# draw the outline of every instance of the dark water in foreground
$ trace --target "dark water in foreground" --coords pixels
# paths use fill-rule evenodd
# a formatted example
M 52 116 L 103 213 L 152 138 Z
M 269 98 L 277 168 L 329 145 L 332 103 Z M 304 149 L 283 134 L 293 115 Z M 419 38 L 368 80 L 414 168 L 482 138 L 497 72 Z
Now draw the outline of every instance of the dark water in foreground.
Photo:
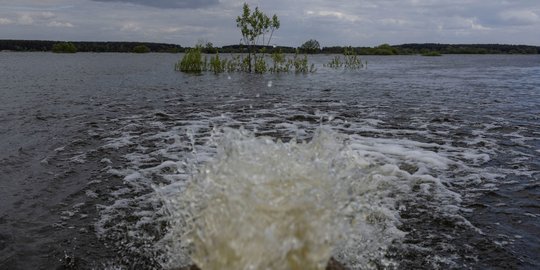
M 287 142 L 294 140 L 310 140 L 321 124 L 348 145 L 347 152 L 372 172 L 371 178 L 355 175 L 363 185 L 355 198 L 359 224 L 348 236 L 359 245 L 336 248 L 334 257 L 353 268 L 381 267 L 407 269 L 465 269 L 539 269 L 540 262 L 540 56 L 520 56 L 366 57 L 369 69 L 353 72 L 334 71 L 321 67 L 330 57 L 317 56 L 318 72 L 307 75 L 284 74 L 268 75 L 231 74 L 194 76 L 173 72 L 173 66 L 180 56 L 165 54 L 90 54 L 60 55 L 44 53 L 0 53 L 0 269 L 109 268 L 158 269 L 163 261 L 175 261 L 157 243 L 169 231 L 159 197 L 181 196 L 179 185 L 189 180 L 189 166 L 201 166 L 217 155 L 212 137 L 222 127 L 241 128 Z M 225 134 L 226 141 L 234 143 L 238 138 Z M 163 193 L 155 193 L 157 184 Z

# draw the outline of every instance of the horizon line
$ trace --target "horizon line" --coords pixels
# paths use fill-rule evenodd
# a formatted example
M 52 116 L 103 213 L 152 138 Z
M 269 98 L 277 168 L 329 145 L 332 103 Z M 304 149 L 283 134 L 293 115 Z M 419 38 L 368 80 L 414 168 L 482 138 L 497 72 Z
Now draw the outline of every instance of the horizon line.
M 363 47 L 368 48 L 377 47 L 383 45 L 398 46 L 418 44 L 421 45 L 426 45 L 430 44 L 437 45 L 493 45 L 516 46 L 524 46 L 535 47 L 540 48 L 540 45 L 520 44 L 516 43 L 512 44 L 508 43 L 450 43 L 428 42 L 409 42 L 411 43 L 392 44 L 386 43 L 382 43 L 378 45 L 370 46 L 339 45 L 321 46 L 321 48 L 342 47 L 348 47 L 359 48 Z M 130 41 L 110 40 L 106 41 L 88 40 L 53 40 L 31 39 L 0 39 L 0 41 L 26 41 L 49 42 L 74 42 L 76 43 L 81 42 L 86 42 L 105 43 L 109 42 L 113 43 L 141 43 L 156 44 L 173 45 L 182 47 L 186 48 L 190 48 L 192 46 L 182 46 L 182 44 L 151 41 Z M 255 45 L 261 47 L 270 47 L 274 46 L 279 47 L 285 47 L 296 48 L 300 47 L 281 45 L 276 44 L 267 46 L 263 45 Z M 212 47 L 217 48 L 228 46 L 233 46 L 244 45 L 242 44 L 226 44 L 228 45 L 216 46 Z

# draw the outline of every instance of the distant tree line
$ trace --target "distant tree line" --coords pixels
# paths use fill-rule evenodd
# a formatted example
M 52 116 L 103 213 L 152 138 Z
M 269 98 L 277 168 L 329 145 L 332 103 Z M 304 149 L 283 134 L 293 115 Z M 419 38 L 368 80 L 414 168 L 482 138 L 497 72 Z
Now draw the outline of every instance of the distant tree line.
M 285 46 L 272 46 L 258 45 L 254 45 L 255 50 L 259 51 L 263 50 L 268 53 L 280 52 L 285 53 L 295 53 L 297 48 Z M 218 48 L 214 48 L 220 53 L 235 53 L 248 52 L 248 50 L 247 46 L 243 45 L 228 45 Z
M 392 45 L 384 44 L 374 47 L 342 47 L 338 46 L 334 47 L 325 47 L 321 49 L 321 53 L 329 54 L 336 53 L 342 53 L 346 48 L 354 50 L 358 55 L 407 55 L 433 53 L 448 54 L 540 54 L 540 46 L 516 45 L 494 44 L 444 44 L 430 43 L 418 44 L 412 43 L 414 44 Z
M 57 43 L 53 45 L 52 50 L 53 52 L 58 53 L 75 53 L 77 52 L 77 48 L 76 47 L 73 43 L 69 42 L 60 42 L 62 43 Z
M 13 51 L 50 51 L 57 50 L 67 44 L 71 44 L 75 47 L 77 52 L 154 52 L 183 52 L 184 48 L 179 45 L 159 43 L 137 42 L 68 42 L 70 43 L 55 41 L 27 40 L 0 40 L 0 51 L 4 50 Z
M 540 54 L 540 46 L 515 45 L 497 44 L 460 44 L 452 45 L 446 44 L 428 43 L 426 44 L 406 44 L 395 46 L 402 54 L 414 54 L 423 53 L 427 51 L 431 51 L 438 52 L 442 54 Z
M 319 43 L 315 40 L 309 40 L 297 48 L 282 46 L 257 46 L 258 49 L 264 49 L 268 52 L 280 51 L 284 53 L 297 53 L 295 52 L 314 54 L 342 54 L 347 50 L 359 55 L 409 55 L 433 53 L 446 54 L 540 54 L 540 46 L 516 45 L 494 44 L 437 44 L 433 43 L 419 44 L 412 44 L 394 45 L 384 44 L 373 47 L 356 47 L 346 46 L 320 47 Z M 217 51 L 221 53 L 232 53 L 247 52 L 247 47 L 240 45 L 230 45 L 219 48 L 214 48 L 210 51 L 214 52 Z M 210 52 L 207 48 L 204 52 Z
M 540 46 L 493 44 L 449 44 L 427 43 L 419 44 L 415 43 L 398 45 L 383 44 L 375 47 L 354 47 L 346 46 L 320 47 L 318 41 L 312 39 L 307 41 L 298 48 L 285 46 L 253 45 L 251 49 L 259 51 L 263 50 L 268 53 L 279 52 L 288 53 L 335 54 L 341 54 L 346 50 L 351 51 L 359 55 L 407 55 L 433 53 L 448 54 L 540 54 Z M 149 52 L 168 52 L 173 53 L 184 52 L 187 48 L 174 44 L 139 42 L 69 42 L 69 44 L 73 44 L 77 52 L 136 52 L 140 53 Z M 64 44 L 64 42 L 54 41 L 28 40 L 0 40 L 0 51 L 4 50 L 13 51 L 53 51 L 54 45 Z M 202 46 L 202 53 L 247 53 L 250 48 L 245 45 L 230 45 L 219 47 L 214 47 L 210 42 Z
M 375 47 L 346 47 L 338 46 L 328 47 L 324 47 L 321 49 L 321 53 L 330 54 L 339 54 L 344 52 L 345 50 L 353 52 L 359 55 L 397 55 L 401 52 L 395 47 L 387 44 L 383 44 Z

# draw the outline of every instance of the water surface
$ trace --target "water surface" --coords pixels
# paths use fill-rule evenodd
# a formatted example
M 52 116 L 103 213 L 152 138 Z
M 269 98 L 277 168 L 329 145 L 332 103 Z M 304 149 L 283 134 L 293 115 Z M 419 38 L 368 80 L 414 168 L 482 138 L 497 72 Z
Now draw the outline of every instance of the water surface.
M 273 141 L 309 143 L 321 128 L 328 129 L 364 169 L 353 176 L 362 188 L 353 201 L 357 205 L 358 225 L 351 230 L 349 238 L 357 241 L 339 243 L 332 255 L 350 267 L 359 268 L 382 266 L 404 268 L 505 268 L 534 269 L 540 267 L 539 205 L 540 155 L 540 56 L 462 56 L 422 57 L 418 56 L 366 57 L 368 69 L 356 71 L 337 71 L 321 67 L 331 56 L 314 56 L 318 71 L 313 74 L 229 74 L 196 76 L 174 72 L 174 63 L 182 56 L 173 54 L 100 54 L 0 53 L 0 226 L 0 269 L 48 269 L 65 266 L 83 269 L 115 267 L 159 269 L 167 262 L 181 264 L 186 260 L 181 254 L 174 260 L 158 241 L 172 232 L 166 225 L 170 217 L 162 208 L 164 196 L 181 197 L 195 170 L 219 157 L 216 137 L 229 138 L 229 144 L 247 139 L 225 134 L 222 128 L 245 129 L 254 137 L 268 136 Z M 363 176 L 368 169 L 379 180 L 371 183 Z M 360 218 L 383 212 L 378 219 Z

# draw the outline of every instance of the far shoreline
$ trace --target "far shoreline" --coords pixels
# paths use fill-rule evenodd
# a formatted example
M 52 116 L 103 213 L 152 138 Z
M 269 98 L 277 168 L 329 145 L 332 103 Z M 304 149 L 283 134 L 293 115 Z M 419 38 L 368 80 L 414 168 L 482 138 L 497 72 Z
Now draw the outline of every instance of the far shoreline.
M 394 45 L 384 44 L 372 47 L 360 46 L 337 46 L 323 47 L 317 50 L 306 52 L 299 47 L 281 46 L 257 46 L 257 49 L 263 49 L 269 53 L 276 51 L 287 53 L 328 54 L 341 54 L 346 49 L 353 50 L 359 55 L 407 55 L 440 54 L 444 55 L 453 54 L 487 55 L 502 54 L 516 55 L 527 54 L 540 54 L 540 46 L 526 45 L 496 44 L 452 44 L 430 43 L 407 43 L 409 44 Z M 42 52 L 53 51 L 53 46 L 62 43 L 67 43 L 72 44 L 77 48 L 76 52 L 113 53 L 145 53 L 149 52 L 158 53 L 182 53 L 191 48 L 176 44 L 145 42 L 103 41 L 62 41 L 40 40 L 7 40 L 0 40 L 0 52 Z M 211 42 L 202 47 L 203 53 L 211 54 L 220 53 L 240 53 L 247 52 L 247 47 L 243 45 L 227 45 L 219 47 L 214 47 Z M 137 49 L 142 47 L 146 50 L 141 51 Z

